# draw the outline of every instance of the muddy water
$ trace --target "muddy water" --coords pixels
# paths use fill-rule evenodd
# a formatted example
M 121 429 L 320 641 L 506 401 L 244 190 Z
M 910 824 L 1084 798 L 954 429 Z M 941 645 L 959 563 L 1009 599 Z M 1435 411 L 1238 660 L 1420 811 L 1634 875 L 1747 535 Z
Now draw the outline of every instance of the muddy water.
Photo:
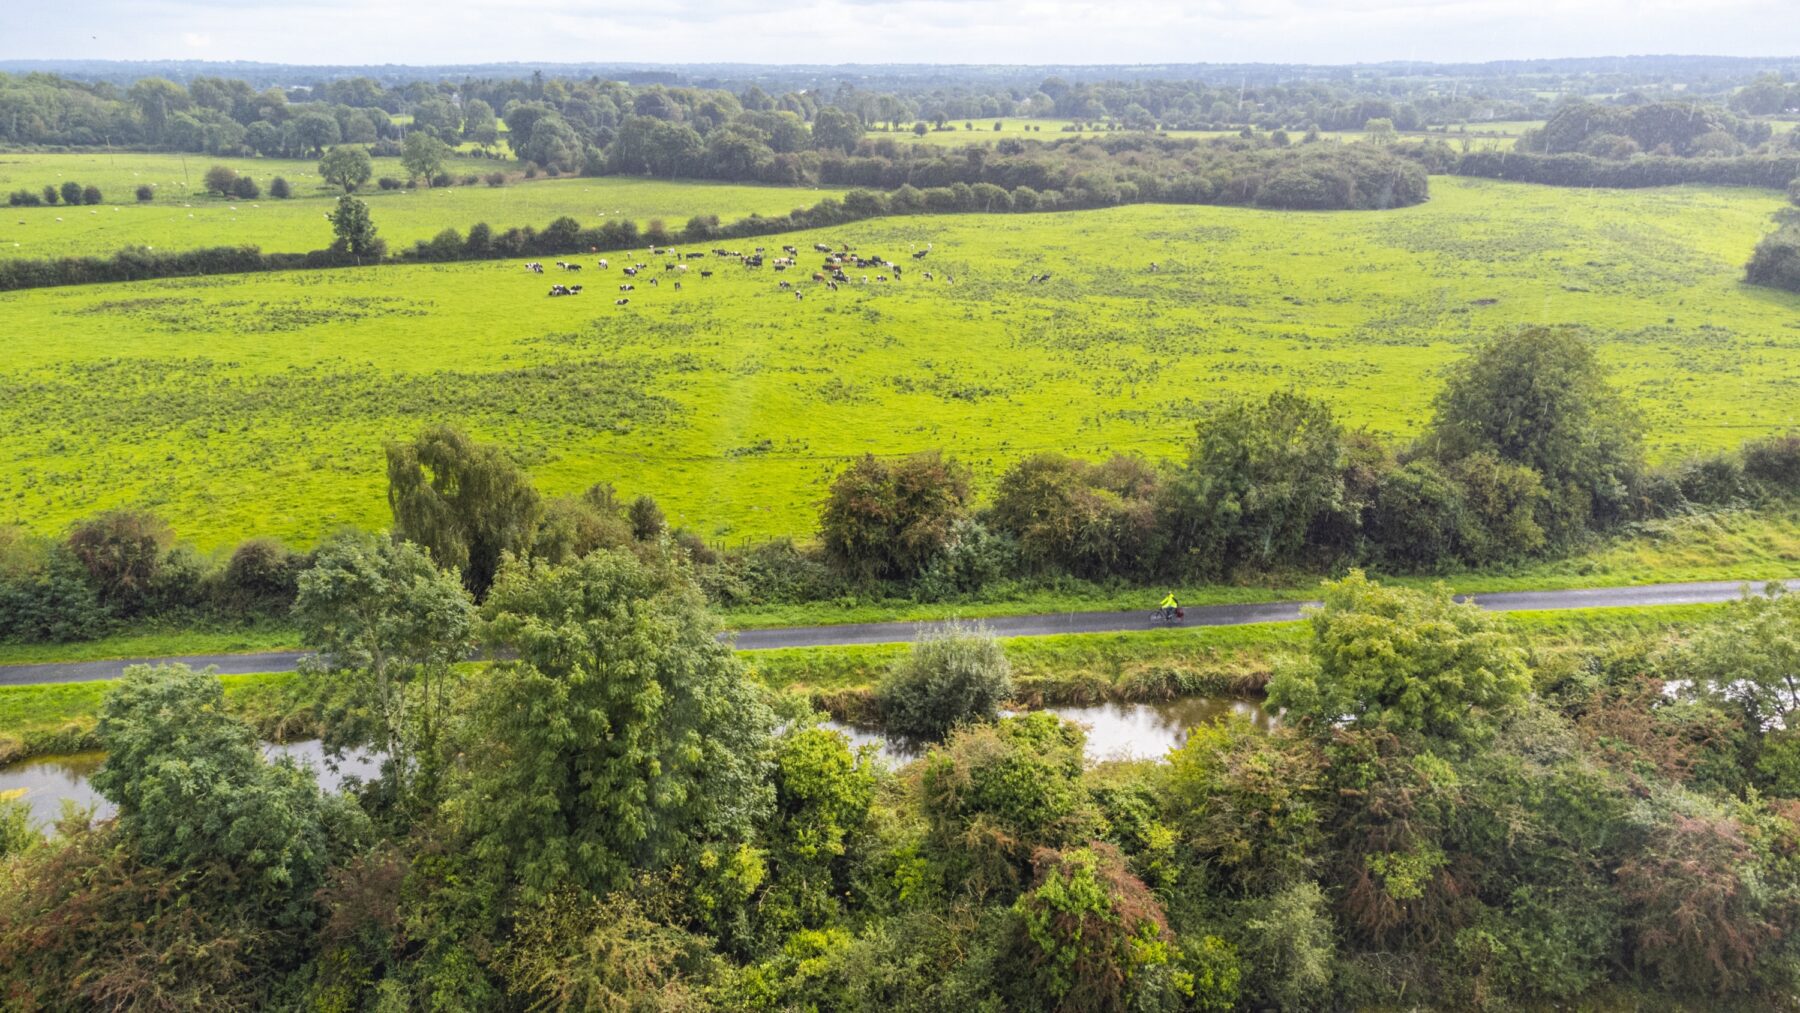
M 1115 759 L 1160 759 L 1185 743 L 1189 729 L 1233 714 L 1245 717 L 1259 728 L 1268 729 L 1274 720 L 1257 702 L 1239 699 L 1191 698 L 1159 703 L 1108 704 L 1044 708 L 1049 712 L 1079 723 L 1087 730 L 1087 757 L 1094 762 Z M 853 746 L 871 745 L 890 762 L 901 762 L 918 757 L 919 749 L 873 730 L 828 721 L 825 725 L 849 736 Z
M 0 768 L 0 793 L 23 789 L 34 822 L 41 826 L 50 824 L 59 816 L 65 799 L 81 807 L 92 806 L 98 819 L 112 815 L 117 808 L 92 789 L 89 778 L 104 762 L 105 753 L 92 752 L 41 757 Z M 349 755 L 334 769 L 326 765 L 321 743 L 316 739 L 284 744 L 264 743 L 264 753 L 271 759 L 286 756 L 312 770 L 325 790 L 334 791 L 350 776 L 371 780 L 378 772 L 379 764 L 375 757 L 362 754 Z

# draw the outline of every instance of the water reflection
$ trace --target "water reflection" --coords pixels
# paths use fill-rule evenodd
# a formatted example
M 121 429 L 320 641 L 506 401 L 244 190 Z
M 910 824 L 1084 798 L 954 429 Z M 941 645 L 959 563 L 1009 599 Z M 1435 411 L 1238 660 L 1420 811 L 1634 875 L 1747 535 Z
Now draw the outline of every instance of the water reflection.
M 116 813 L 116 807 L 93 789 L 89 779 L 105 760 L 105 753 L 88 752 L 41 757 L 0 768 L 0 793 L 23 789 L 33 822 L 41 826 L 50 824 L 60 815 L 65 799 L 80 807 L 92 806 L 97 818 L 106 818 Z M 320 740 L 305 740 L 286 744 L 264 743 L 263 750 L 268 758 L 288 757 L 312 771 L 325 791 L 337 791 L 350 776 L 368 781 L 379 773 L 379 759 L 372 754 L 360 753 L 348 755 L 333 768 L 327 764 Z
M 1160 759 L 1185 743 L 1190 728 L 1232 715 L 1242 716 L 1264 731 L 1274 725 L 1274 718 L 1255 701 L 1224 698 L 1190 698 L 1159 703 L 1111 703 L 1089 706 L 1063 706 L 1044 709 L 1083 726 L 1088 732 L 1086 753 L 1090 762 L 1121 759 Z M 846 734 L 853 748 L 868 745 L 890 763 L 902 763 L 918 757 L 923 750 L 913 745 L 887 736 L 880 731 L 827 721 L 825 726 Z

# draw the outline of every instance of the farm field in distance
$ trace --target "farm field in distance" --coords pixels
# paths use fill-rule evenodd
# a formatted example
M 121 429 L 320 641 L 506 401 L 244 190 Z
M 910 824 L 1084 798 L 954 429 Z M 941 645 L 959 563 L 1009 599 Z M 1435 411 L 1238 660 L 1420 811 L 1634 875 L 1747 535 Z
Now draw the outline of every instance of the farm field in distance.
M 1693 187 L 1650 191 L 1575 190 L 1435 177 L 1431 202 L 1401 211 L 1302 213 L 1155 204 L 1064 214 L 890 218 L 727 245 L 799 246 L 802 270 L 782 275 L 702 259 L 719 274 L 653 287 L 641 276 L 627 306 L 614 306 L 620 275 L 590 267 L 578 278 L 527 274 L 516 261 L 353 269 L 48 289 L 0 295 L 15 342 L 0 374 L 0 516 L 48 532 L 109 505 L 149 506 L 204 548 L 263 533 L 305 543 L 341 524 L 387 522 L 381 443 L 445 420 L 518 451 L 546 493 L 575 492 L 598 480 L 659 497 L 673 520 L 721 541 L 810 532 L 824 485 L 853 455 L 945 447 L 987 480 L 1008 461 L 1034 451 L 1175 453 L 1206 401 L 1291 386 L 1328 398 L 1344 420 L 1393 435 L 1417 432 L 1443 367 L 1473 339 L 1525 324 L 1586 327 L 1646 417 L 1655 453 L 1722 447 L 1800 422 L 1800 298 L 1742 286 L 1740 266 L 1781 200 L 1774 192 Z M 813 242 L 844 243 L 903 263 L 905 280 L 828 292 L 807 282 Z M 551 281 L 585 282 L 580 298 L 545 298 Z M 785 278 L 807 291 L 801 301 L 776 287 Z
M 171 250 L 223 245 L 255 245 L 267 252 L 300 252 L 327 247 L 332 237 L 325 216 L 342 192 L 319 179 L 316 160 L 186 157 L 186 184 L 178 154 L 32 154 L 0 153 L 0 193 L 70 180 L 99 186 L 107 200 L 98 206 L 6 207 L 0 221 L 0 257 L 107 256 L 126 246 L 141 244 Z M 592 223 L 615 217 L 643 223 L 661 217 L 674 229 L 694 214 L 717 214 L 726 221 L 753 213 L 782 214 L 838 191 L 829 188 L 764 186 L 615 177 L 518 180 L 519 163 L 466 158 L 452 160 L 449 171 L 456 176 L 504 171 L 516 177 L 504 187 L 476 185 L 382 191 L 371 182 L 356 192 L 369 205 L 384 238 L 396 250 L 452 227 L 462 232 L 482 220 L 498 229 L 528 225 L 539 229 L 564 214 Z M 266 193 L 255 200 L 226 199 L 200 193 L 202 175 L 213 164 L 225 164 L 253 177 Z M 294 186 L 295 197 L 283 200 L 267 197 L 268 180 L 279 174 Z M 375 159 L 375 176 L 405 177 L 396 158 Z M 144 182 L 159 184 L 156 201 L 137 204 L 132 191 Z

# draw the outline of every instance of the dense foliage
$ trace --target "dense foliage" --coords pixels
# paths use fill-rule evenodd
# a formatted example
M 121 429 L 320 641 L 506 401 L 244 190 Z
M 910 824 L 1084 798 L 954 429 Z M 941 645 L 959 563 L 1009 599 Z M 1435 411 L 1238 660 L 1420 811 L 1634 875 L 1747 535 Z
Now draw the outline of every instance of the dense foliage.
M 1309 634 L 1270 687 L 1288 718 L 1266 732 L 1237 717 L 1199 727 L 1163 761 L 1088 763 L 1083 730 L 1050 714 L 970 713 L 917 761 L 895 772 L 817 724 L 802 701 L 766 696 L 718 640 L 680 556 L 654 549 L 597 551 L 561 566 L 507 562 L 482 609 L 480 636 L 515 659 L 454 679 L 444 730 L 415 760 L 444 774 L 431 788 L 396 764 L 344 795 L 322 795 L 302 770 L 262 759 L 250 730 L 225 711 L 216 677 L 181 669 L 136 669 L 107 696 L 100 735 L 111 756 L 94 784 L 119 807 L 113 820 L 66 817 L 47 840 L 19 830 L 18 803 L 1 801 L 0 986 L 12 1008 L 875 1009 L 1232 1010 L 1411 1006 L 1498 1009 L 1655 995 L 1682 1007 L 1773 1009 L 1800 981 L 1790 930 L 1800 922 L 1800 769 L 1792 739 L 1795 594 L 1747 599 L 1684 631 L 1572 654 L 1523 641 L 1446 593 L 1388 589 L 1357 575 L 1326 586 Z M 359 615 L 376 630 L 417 630 L 421 602 L 375 579 L 364 601 L 343 578 L 318 614 Z M 340 651 L 320 690 L 382 662 L 375 651 Z M 376 572 L 369 544 L 333 549 L 337 573 Z M 447 657 L 466 643 L 454 629 L 403 650 Z M 426 584 L 474 609 L 455 575 L 412 574 Z M 342 733 L 359 727 L 354 705 L 327 719 Z M 418 550 L 394 542 L 389 564 L 417 565 Z

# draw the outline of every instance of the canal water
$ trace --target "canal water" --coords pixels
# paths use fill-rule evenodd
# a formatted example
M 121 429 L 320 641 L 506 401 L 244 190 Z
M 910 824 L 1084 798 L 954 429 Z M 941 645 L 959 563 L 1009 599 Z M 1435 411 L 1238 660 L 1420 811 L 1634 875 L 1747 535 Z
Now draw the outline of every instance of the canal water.
M 1051 707 L 1045 710 L 1081 724 L 1087 730 L 1087 754 L 1089 761 L 1160 759 L 1185 743 L 1190 728 L 1236 714 L 1267 730 L 1274 720 L 1257 702 L 1239 699 L 1191 698 L 1164 702 Z M 35 823 L 49 825 L 60 815 L 64 800 L 93 808 L 98 819 L 112 815 L 115 807 L 93 790 L 88 778 L 104 762 L 104 754 L 96 752 L 42 757 L 0 768 L 0 793 L 23 789 Z M 272 759 L 286 755 L 314 771 L 324 789 L 335 792 L 349 776 L 371 780 L 379 771 L 378 759 L 372 754 L 353 754 L 334 767 L 327 764 L 318 739 L 284 744 L 264 744 L 265 753 Z M 854 746 L 871 745 L 883 759 L 896 764 L 918 757 L 920 750 L 873 730 L 828 721 L 824 726 L 844 732 Z
M 82 807 L 93 806 L 97 819 L 111 816 L 116 808 L 92 788 L 89 778 L 104 762 L 105 754 L 97 752 L 38 757 L 0 768 L 0 793 L 23 789 L 35 824 L 48 825 L 60 815 L 65 799 Z M 265 755 L 272 759 L 285 756 L 314 771 L 321 785 L 330 791 L 336 791 L 351 775 L 365 780 L 372 779 L 380 770 L 376 756 L 365 754 L 348 754 L 334 769 L 326 763 L 321 742 L 315 739 L 284 744 L 264 743 Z
M 1160 759 L 1186 742 L 1188 731 L 1196 726 L 1234 715 L 1246 718 L 1264 731 L 1273 726 L 1273 717 L 1255 701 L 1227 698 L 1189 698 L 1156 703 L 1111 703 L 1088 706 L 1057 706 L 1043 709 L 1084 726 L 1087 733 L 1086 750 L 1088 761 Z M 875 730 L 827 721 L 824 726 L 843 732 L 854 746 L 871 745 L 883 758 L 893 763 L 902 763 L 920 756 L 919 748 Z

